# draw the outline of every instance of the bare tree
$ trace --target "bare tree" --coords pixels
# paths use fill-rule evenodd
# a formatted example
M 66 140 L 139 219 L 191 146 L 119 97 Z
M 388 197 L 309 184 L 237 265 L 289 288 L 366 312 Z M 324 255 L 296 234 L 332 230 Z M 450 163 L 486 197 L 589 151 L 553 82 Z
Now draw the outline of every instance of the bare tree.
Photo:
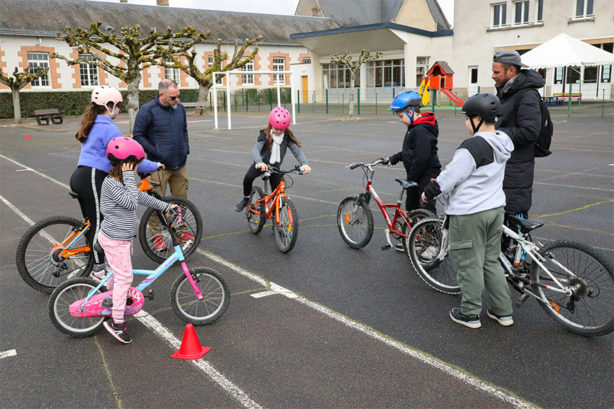
M 197 61 L 197 53 L 194 49 L 182 53 L 168 56 L 171 62 L 162 61 L 160 64 L 171 68 L 179 68 L 194 79 L 199 84 L 198 95 L 198 101 L 208 103 L 208 94 L 210 89 L 213 84 L 213 73 L 223 71 L 225 72 L 231 70 L 244 67 L 247 63 L 253 60 L 258 51 L 258 47 L 254 46 L 253 50 L 247 55 L 245 55 L 247 49 L 259 41 L 263 38 L 259 35 L 249 39 L 245 39 L 241 45 L 236 40 L 232 58 L 228 61 L 228 55 L 221 51 L 222 40 L 218 38 L 216 47 L 213 52 L 213 60 L 207 69 L 201 70 Z M 185 56 L 185 63 L 181 60 Z
M 65 35 L 58 33 L 57 38 L 64 41 L 80 53 L 90 54 L 90 50 L 98 50 L 104 57 L 96 53 L 91 53 L 93 60 L 78 59 L 72 59 L 56 54 L 51 56 L 64 60 L 71 65 L 81 63 L 93 64 L 123 81 L 127 84 L 127 105 L 130 122 L 130 133 L 132 133 L 135 117 L 139 107 L 139 84 L 141 80 L 141 71 L 153 65 L 158 65 L 170 55 L 187 52 L 195 43 L 204 41 L 208 35 L 198 32 L 193 27 L 184 27 L 181 31 L 173 33 L 169 27 L 166 33 L 161 34 L 152 29 L 147 36 L 142 36 L 139 24 L 132 27 L 122 27 L 118 34 L 113 27 L 101 27 L 101 22 L 92 22 L 89 30 L 78 28 L 73 31 L 70 27 L 66 27 Z M 107 57 L 114 57 L 114 61 Z
M 20 97 L 19 92 L 28 84 L 34 80 L 47 74 L 49 68 L 38 67 L 33 71 L 32 71 L 28 68 L 24 69 L 21 72 L 16 66 L 12 75 L 10 76 L 5 75 L 0 68 L 0 83 L 1 83 L 7 86 L 11 89 L 14 112 L 14 123 L 21 123 L 21 116 Z
M 356 74 L 363 63 L 379 59 L 383 54 L 380 52 L 374 52 L 369 50 L 363 49 L 357 59 L 354 59 L 353 55 L 347 51 L 342 54 L 338 52 L 332 55 L 330 62 L 334 64 L 342 64 L 347 68 L 350 74 L 350 87 L 349 110 L 349 117 L 353 116 L 354 111 L 355 89 L 355 84 Z

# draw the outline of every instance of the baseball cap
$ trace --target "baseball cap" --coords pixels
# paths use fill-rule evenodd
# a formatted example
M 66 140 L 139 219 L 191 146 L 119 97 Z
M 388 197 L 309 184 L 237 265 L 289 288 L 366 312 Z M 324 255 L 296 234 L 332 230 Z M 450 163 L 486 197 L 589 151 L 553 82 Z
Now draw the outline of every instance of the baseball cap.
M 522 63 L 520 55 L 517 51 L 513 50 L 499 50 L 495 52 L 493 58 L 493 62 L 505 64 L 510 64 L 522 67 L 529 67 Z

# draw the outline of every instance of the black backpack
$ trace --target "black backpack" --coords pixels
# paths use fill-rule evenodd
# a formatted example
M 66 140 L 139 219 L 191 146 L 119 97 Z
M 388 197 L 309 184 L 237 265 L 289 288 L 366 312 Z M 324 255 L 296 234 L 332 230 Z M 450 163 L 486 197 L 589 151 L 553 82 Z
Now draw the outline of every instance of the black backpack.
M 541 125 L 538 137 L 534 146 L 534 157 L 544 157 L 548 156 L 552 153 L 550 150 L 554 128 L 551 119 L 549 111 L 537 90 L 533 89 L 537 92 L 540 99 Z M 518 108 L 518 104 L 525 92 L 531 90 L 531 87 L 517 92 L 516 101 L 516 109 Z

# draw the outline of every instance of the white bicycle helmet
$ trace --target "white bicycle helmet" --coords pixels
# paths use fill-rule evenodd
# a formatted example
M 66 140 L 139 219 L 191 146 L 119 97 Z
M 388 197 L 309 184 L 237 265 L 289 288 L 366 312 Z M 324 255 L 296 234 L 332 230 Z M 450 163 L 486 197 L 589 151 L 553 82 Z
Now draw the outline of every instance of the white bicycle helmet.
M 98 86 L 93 89 L 91 96 L 91 102 L 97 105 L 101 106 L 105 106 L 112 117 L 116 104 L 123 102 L 123 98 L 120 92 L 112 87 L 108 86 Z M 109 110 L 109 103 L 113 103 L 111 108 Z

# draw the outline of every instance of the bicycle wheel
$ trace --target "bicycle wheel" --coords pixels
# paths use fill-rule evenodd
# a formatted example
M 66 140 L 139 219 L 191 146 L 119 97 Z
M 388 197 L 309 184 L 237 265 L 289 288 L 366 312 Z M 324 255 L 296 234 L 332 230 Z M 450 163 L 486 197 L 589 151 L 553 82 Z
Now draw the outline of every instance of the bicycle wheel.
M 364 247 L 370 242 L 374 229 L 373 215 L 368 205 L 362 201 L 356 196 L 350 196 L 342 200 L 337 211 L 337 225 L 341 236 L 348 246 L 358 249 Z
M 572 290 L 570 295 L 553 291 L 558 287 L 546 273 L 533 261 L 531 274 L 535 284 L 533 290 L 548 302 L 539 303 L 555 320 L 563 325 L 570 331 L 577 334 L 588 336 L 604 335 L 614 330 L 614 277 L 612 265 L 608 261 L 601 253 L 589 247 L 579 243 L 567 241 L 556 241 L 546 245 L 539 251 L 545 258 L 544 265 L 561 285 Z
M 248 222 L 249 229 L 251 233 L 257 234 L 261 231 L 264 226 L 266 222 L 265 206 L 264 201 L 257 204 L 255 204 L 265 196 L 261 188 L 255 185 L 252 189 L 249 200 L 249 204 L 245 212 L 246 218 Z M 259 214 L 254 213 L 258 212 Z
M 91 250 L 65 258 L 60 255 L 61 251 L 65 248 L 64 242 L 73 232 L 82 230 L 84 222 L 68 216 L 53 216 L 42 220 L 30 227 L 22 237 L 17 247 L 16 256 L 17 269 L 22 278 L 28 285 L 36 290 L 49 294 L 55 288 L 69 277 L 87 276 L 93 268 L 94 255 Z M 88 247 L 93 248 L 84 234 L 70 246 L 71 251 Z
M 62 332 L 78 338 L 86 337 L 95 333 L 102 325 L 105 317 L 91 317 L 81 318 L 72 316 L 68 310 L 71 304 L 86 297 L 91 290 L 97 287 L 98 283 L 91 279 L 87 278 L 77 278 L 66 281 L 58 286 L 50 296 L 48 306 L 49 317 L 56 328 Z M 96 294 L 100 293 L 99 289 Z
M 172 244 L 172 240 L 168 228 L 162 225 L 155 210 L 149 207 L 144 213 L 139 224 L 139 242 L 145 253 L 152 261 L 159 263 L 164 262 L 174 251 Z M 201 215 L 198 209 L 192 202 L 187 199 L 175 196 L 171 196 L 160 199 L 166 202 L 180 206 L 182 210 L 182 222 L 174 227 L 174 231 L 180 243 L 192 240 L 192 242 L 187 248 L 183 249 L 184 255 L 187 258 L 196 251 L 203 233 L 203 223 Z
M 279 219 L 280 225 L 273 221 L 274 231 L 274 239 L 279 251 L 286 253 L 292 250 L 296 242 L 298 236 L 299 226 L 298 214 L 292 201 L 286 198 L 282 198 L 280 202 L 279 211 Z
M 402 243 L 404 251 L 409 256 L 409 251 L 408 253 L 409 246 L 408 242 L 410 233 L 413 226 L 421 220 L 429 218 L 437 218 L 437 215 L 430 211 L 425 209 L 415 209 L 410 211 L 408 217 L 408 223 L 406 223 L 401 219 L 403 225 L 401 230 L 406 237 L 400 237 L 400 242 Z
M 440 219 L 423 219 L 414 225 L 408 237 L 408 255 L 412 265 L 419 277 L 431 287 L 440 292 L 447 294 L 460 294 L 461 292 L 452 263 L 447 248 L 441 248 L 445 244 L 443 238 L 443 232 Z
M 191 284 L 185 274 L 180 275 L 173 284 L 171 291 L 171 305 L 176 314 L 184 321 L 196 325 L 203 325 L 212 323 L 222 316 L 229 304 L 230 298 L 230 293 L 226 284 L 221 275 L 212 269 L 202 267 L 198 267 L 190 270 L 191 275 L 204 297 L 204 299 L 199 301 L 196 297 L 194 290 Z

